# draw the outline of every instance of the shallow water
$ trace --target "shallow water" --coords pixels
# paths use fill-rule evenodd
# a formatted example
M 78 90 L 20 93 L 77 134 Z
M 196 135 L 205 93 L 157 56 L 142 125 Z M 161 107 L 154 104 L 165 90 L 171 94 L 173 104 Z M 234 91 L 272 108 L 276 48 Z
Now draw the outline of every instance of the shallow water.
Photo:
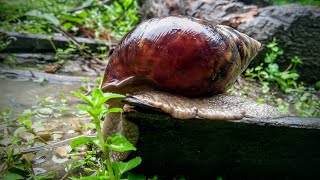
M 31 81 L 20 81 L 6 80 L 0 79 L 0 111 L 7 109 L 13 110 L 13 115 L 17 115 L 28 109 L 32 110 L 35 114 L 31 116 L 33 133 L 34 132 L 44 140 L 40 141 L 37 137 L 35 140 L 27 140 L 28 136 L 32 137 L 30 132 L 20 132 L 18 134 L 22 141 L 20 141 L 19 148 L 21 152 L 30 152 L 33 158 L 31 160 L 34 168 L 48 173 L 53 172 L 61 176 L 65 175 L 63 162 L 71 163 L 73 159 L 63 158 L 57 158 L 57 148 L 66 148 L 69 144 L 71 139 L 80 135 L 91 135 L 92 131 L 83 128 L 84 124 L 91 122 L 90 118 L 86 114 L 80 113 L 75 106 L 83 101 L 71 95 L 70 91 L 78 91 L 81 84 L 50 84 L 48 83 L 42 84 Z M 9 143 L 11 138 L 16 130 L 22 127 L 22 123 L 10 123 L 10 120 L 4 122 L 0 119 L 0 132 L 1 136 L 0 143 L 0 148 L 17 149 L 17 147 Z M 5 130 L 8 130 L 9 134 L 5 137 L 4 134 Z M 42 142 L 45 141 L 47 145 Z
M 31 81 L 23 81 L 5 80 L 1 79 L 0 82 L 0 111 L 7 109 L 11 109 L 14 111 L 21 111 L 30 107 L 37 104 L 43 98 L 50 96 L 50 97 L 71 96 L 70 91 L 77 91 L 80 86 L 80 84 L 50 84 L 48 83 L 42 84 Z

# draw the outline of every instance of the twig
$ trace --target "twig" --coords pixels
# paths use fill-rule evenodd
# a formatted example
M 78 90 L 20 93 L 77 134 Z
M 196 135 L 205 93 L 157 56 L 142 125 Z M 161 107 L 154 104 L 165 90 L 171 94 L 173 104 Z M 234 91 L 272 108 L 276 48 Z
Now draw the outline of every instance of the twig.
M 80 44 L 72 35 L 58 27 L 54 25 L 51 25 L 52 28 L 63 35 L 67 38 L 76 46 L 78 50 L 88 56 L 92 57 L 94 56 L 90 53 L 92 52 L 87 51 L 87 50 L 82 48 Z
M 83 135 L 78 135 L 80 136 L 73 137 L 68 139 L 62 140 L 61 141 L 50 144 L 45 145 L 38 147 L 30 148 L 26 150 L 24 150 L 20 153 L 24 154 L 32 152 L 36 152 L 42 149 L 50 148 L 54 148 L 62 145 L 63 144 L 67 143 L 68 144 L 73 140 L 79 137 L 87 137 L 92 138 L 90 137 L 95 137 L 97 136 Z
M 105 65 L 105 63 L 104 63 L 99 59 L 94 56 L 91 52 L 81 47 L 80 43 L 69 33 L 61 29 L 61 28 L 54 25 L 51 25 L 52 28 L 63 35 L 71 41 L 76 47 L 80 52 L 82 54 L 86 57 L 89 57 L 98 64 L 101 65 Z M 93 68 L 90 69 L 93 69 L 99 76 L 100 74 L 100 72 Z
M 81 152 L 79 153 L 68 154 L 67 153 L 66 158 L 68 158 L 76 156 L 85 157 L 86 153 L 87 152 Z

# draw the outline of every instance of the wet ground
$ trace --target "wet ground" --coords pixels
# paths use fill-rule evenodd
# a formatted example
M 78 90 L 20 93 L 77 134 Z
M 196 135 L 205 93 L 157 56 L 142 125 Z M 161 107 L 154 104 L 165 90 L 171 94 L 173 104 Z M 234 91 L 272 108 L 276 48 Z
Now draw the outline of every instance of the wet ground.
M 31 81 L 27 81 L 7 80 L 0 79 L 0 111 L 8 108 L 13 110 L 18 113 L 18 112 L 36 105 L 42 98 L 51 97 L 59 98 L 60 97 L 65 96 L 66 98 L 71 97 L 70 91 L 77 91 L 80 85 L 70 84 L 59 84 L 39 83 Z
M 0 133 L 1 137 L 0 144 L 0 149 L 13 149 L 17 152 L 27 155 L 33 166 L 35 174 L 50 173 L 54 173 L 58 177 L 62 177 L 65 173 L 65 164 L 71 163 L 72 159 L 66 157 L 70 149 L 69 144 L 72 138 L 80 136 L 94 136 L 94 129 L 86 128 L 86 124 L 90 123 L 90 118 L 85 114 L 78 111 L 76 107 L 82 101 L 71 95 L 70 91 L 79 91 L 80 84 L 60 84 L 38 83 L 30 81 L 23 81 L 3 80 L 0 80 L 0 112 L 10 108 L 12 111 L 11 117 L 4 121 L 1 118 L 0 125 Z M 35 133 L 30 133 L 30 130 L 18 132 L 19 128 L 24 126 L 22 122 L 18 123 L 21 114 L 26 111 L 34 113 L 29 117 L 32 121 L 32 128 Z M 19 147 L 11 143 L 13 136 L 18 136 L 20 139 L 18 143 Z M 80 149 L 79 152 L 83 152 L 87 149 Z M 0 156 L 4 156 L 2 150 Z M 40 138 L 35 137 L 40 135 Z

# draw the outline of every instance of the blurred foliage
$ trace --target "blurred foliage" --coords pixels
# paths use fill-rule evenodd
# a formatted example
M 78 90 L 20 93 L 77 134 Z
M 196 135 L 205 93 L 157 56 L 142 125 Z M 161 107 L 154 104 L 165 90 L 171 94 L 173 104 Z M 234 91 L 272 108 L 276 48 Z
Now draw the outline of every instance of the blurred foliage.
M 264 0 L 267 2 L 271 4 L 277 5 L 281 5 L 293 3 L 296 3 L 304 5 L 309 5 L 320 6 L 320 1 L 318 0 Z
M 137 2 L 134 0 L 111 0 L 107 1 L 91 0 L 82 1 L 74 0 L 16 0 L 14 1 L 0 0 L 0 28 L 7 31 L 26 32 L 40 34 L 51 34 L 54 32 L 52 25 L 57 26 L 75 35 L 84 35 L 93 37 L 99 39 L 115 39 L 119 40 L 122 36 L 134 27 L 139 21 L 137 11 L 139 7 Z

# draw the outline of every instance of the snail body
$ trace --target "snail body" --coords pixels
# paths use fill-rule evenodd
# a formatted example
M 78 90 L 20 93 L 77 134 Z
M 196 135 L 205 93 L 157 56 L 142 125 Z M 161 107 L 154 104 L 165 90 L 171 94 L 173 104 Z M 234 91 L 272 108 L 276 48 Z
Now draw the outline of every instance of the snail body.
M 246 117 L 278 117 L 283 115 L 276 109 L 266 105 L 262 105 L 250 100 L 223 94 L 229 85 L 233 84 L 237 77 L 248 65 L 259 49 L 261 44 L 248 36 L 229 27 L 221 25 L 211 25 L 207 22 L 199 19 L 182 17 L 167 17 L 147 20 L 136 27 L 124 37 L 114 51 L 107 65 L 101 87 L 102 91 L 126 94 L 126 101 L 162 110 L 177 119 L 189 119 L 193 118 L 215 120 L 234 120 Z M 127 137 L 131 143 L 135 144 L 138 140 L 138 128 L 134 123 L 127 121 L 122 113 L 108 113 L 105 118 L 103 132 L 105 138 L 115 133 L 120 133 Z M 113 160 L 123 160 L 129 153 L 111 153 Z M 120 101 L 108 102 L 109 107 L 122 107 L 125 105 Z
M 185 96 L 192 97 L 206 96 L 225 92 L 228 85 L 233 84 L 237 77 L 248 65 L 260 47 L 260 43 L 246 35 L 224 25 L 218 25 L 212 26 L 207 22 L 199 19 L 182 17 L 167 17 L 159 19 L 151 19 L 140 24 L 123 38 L 115 50 L 106 68 L 102 88 L 107 91 L 113 89 L 124 82 L 140 79 L 146 79 L 139 82 L 147 82 L 152 84 L 160 89 Z

